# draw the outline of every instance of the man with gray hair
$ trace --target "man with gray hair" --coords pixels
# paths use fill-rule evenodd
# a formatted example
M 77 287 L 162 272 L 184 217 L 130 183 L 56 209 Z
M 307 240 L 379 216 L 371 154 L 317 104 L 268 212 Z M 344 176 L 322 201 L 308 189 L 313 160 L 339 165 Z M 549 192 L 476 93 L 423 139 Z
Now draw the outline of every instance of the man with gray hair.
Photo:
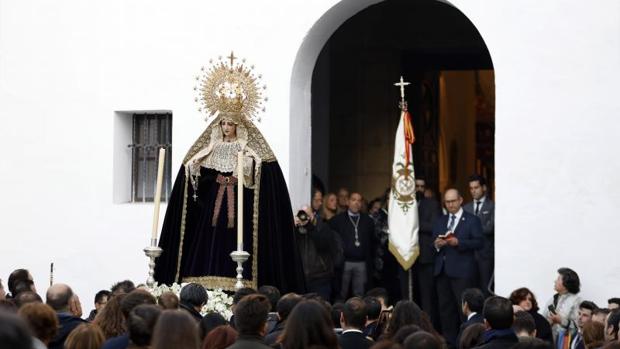
M 61 349 L 64 347 L 64 343 L 70 332 L 75 328 L 86 321 L 81 318 L 82 313 L 79 299 L 68 285 L 64 284 L 54 284 L 47 290 L 46 297 L 46 303 L 56 311 L 59 323 L 59 331 L 49 344 L 49 349 Z

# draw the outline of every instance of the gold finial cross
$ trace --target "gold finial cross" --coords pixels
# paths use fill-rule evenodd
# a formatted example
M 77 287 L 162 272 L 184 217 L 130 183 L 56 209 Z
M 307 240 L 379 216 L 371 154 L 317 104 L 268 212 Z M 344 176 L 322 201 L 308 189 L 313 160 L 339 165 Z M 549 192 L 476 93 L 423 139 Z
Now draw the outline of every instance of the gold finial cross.
M 231 67 L 233 66 L 234 62 L 234 60 L 238 57 L 235 57 L 233 51 L 231 51 L 231 55 L 226 58 L 229 58 L 230 60 Z
M 401 76 L 399 82 L 394 84 L 395 86 L 399 86 L 400 87 L 401 99 L 401 100 L 405 100 L 404 99 L 405 94 L 404 87 L 410 84 L 410 82 L 405 82 L 402 76 Z

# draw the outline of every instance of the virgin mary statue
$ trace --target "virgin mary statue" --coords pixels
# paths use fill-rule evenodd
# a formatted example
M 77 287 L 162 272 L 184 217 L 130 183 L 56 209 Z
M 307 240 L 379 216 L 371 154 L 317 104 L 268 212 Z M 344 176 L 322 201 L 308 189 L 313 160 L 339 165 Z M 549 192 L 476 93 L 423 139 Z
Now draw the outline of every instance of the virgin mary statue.
M 229 254 L 237 248 L 237 197 L 238 178 L 243 175 L 243 248 L 251 254 L 248 261 L 244 263 L 243 286 L 255 288 L 264 285 L 276 286 L 283 294 L 289 292 L 303 292 L 305 288 L 301 261 L 295 239 L 293 214 L 286 184 L 279 165 L 270 147 L 252 121 L 263 104 L 262 88 L 252 70 L 243 64 L 235 64 L 232 53 L 229 61 L 219 61 L 204 71 L 197 89 L 202 108 L 212 117 L 212 121 L 187 153 L 175 181 L 167 207 L 159 244 L 163 251 L 156 263 L 155 278 L 159 283 L 196 282 L 210 288 L 234 290 L 237 266 Z M 238 173 L 238 152 L 242 153 L 243 173 Z

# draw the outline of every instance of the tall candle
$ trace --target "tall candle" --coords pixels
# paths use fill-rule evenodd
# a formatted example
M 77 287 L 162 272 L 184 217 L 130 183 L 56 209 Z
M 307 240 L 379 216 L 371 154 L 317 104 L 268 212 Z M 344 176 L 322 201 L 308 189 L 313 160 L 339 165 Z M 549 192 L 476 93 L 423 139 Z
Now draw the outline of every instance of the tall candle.
M 242 252 L 243 248 L 243 184 L 244 180 L 243 169 L 243 155 L 242 151 L 238 151 L 237 168 L 238 185 L 237 208 L 237 242 L 238 246 L 237 250 Z
M 157 177 L 156 189 L 154 201 L 154 213 L 152 231 L 152 243 L 156 242 L 158 235 L 158 225 L 161 195 L 164 168 L 165 156 L 165 149 L 160 147 L 159 153 L 159 157 Z

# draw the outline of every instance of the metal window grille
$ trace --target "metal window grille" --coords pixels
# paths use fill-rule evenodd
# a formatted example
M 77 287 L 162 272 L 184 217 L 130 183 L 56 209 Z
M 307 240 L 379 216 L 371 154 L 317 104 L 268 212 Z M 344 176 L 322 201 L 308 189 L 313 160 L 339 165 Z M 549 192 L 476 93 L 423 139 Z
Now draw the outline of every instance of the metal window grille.
M 136 113 L 132 115 L 133 121 L 133 127 L 132 144 L 128 145 L 132 150 L 132 189 L 131 202 L 153 202 L 156 188 L 159 148 L 164 147 L 166 151 L 161 201 L 167 203 L 171 188 L 171 153 L 172 149 L 171 138 L 172 114 L 168 113 L 159 114 L 151 113 Z

